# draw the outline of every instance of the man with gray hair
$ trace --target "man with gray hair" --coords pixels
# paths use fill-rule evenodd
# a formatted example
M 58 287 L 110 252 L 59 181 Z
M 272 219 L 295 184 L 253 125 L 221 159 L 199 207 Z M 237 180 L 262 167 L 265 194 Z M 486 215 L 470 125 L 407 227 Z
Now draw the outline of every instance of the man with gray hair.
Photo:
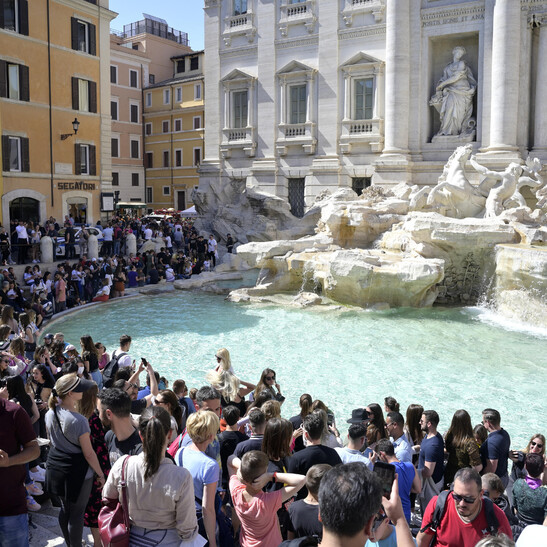
M 446 491 L 432 498 L 425 511 L 421 529 L 416 539 L 418 547 L 428 547 L 432 545 L 442 545 L 446 547 L 475 547 L 478 542 L 486 536 L 495 536 L 499 534 L 504 534 L 512 539 L 512 531 L 504 512 L 489 499 L 482 496 L 483 492 L 481 478 L 478 472 L 472 468 L 462 468 L 455 475 L 453 491 Z

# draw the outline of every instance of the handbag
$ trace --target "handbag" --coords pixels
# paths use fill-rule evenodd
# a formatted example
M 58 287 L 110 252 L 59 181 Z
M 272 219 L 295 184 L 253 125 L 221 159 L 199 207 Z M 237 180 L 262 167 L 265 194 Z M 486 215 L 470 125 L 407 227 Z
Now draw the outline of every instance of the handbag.
M 129 456 L 127 456 L 123 462 L 120 483 L 122 495 L 122 500 L 120 504 L 119 499 L 104 499 L 103 504 L 98 517 L 98 527 L 101 540 L 104 547 L 129 547 L 130 527 L 127 499 L 127 486 L 125 478 L 125 473 Z

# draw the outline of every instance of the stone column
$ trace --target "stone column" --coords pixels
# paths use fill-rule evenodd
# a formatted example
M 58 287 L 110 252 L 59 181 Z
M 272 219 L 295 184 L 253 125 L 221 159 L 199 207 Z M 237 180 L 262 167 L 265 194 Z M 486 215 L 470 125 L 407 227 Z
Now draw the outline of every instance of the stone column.
M 40 242 L 41 260 L 42 263 L 50 263 L 54 261 L 53 250 L 53 245 L 51 237 L 47 236 L 42 237 Z
M 131 255 L 135 256 L 137 251 L 137 242 L 135 234 L 130 233 L 126 237 L 126 254 L 127 256 Z
M 494 8 L 493 21 L 492 62 L 492 79 L 490 134 L 490 139 L 487 152 L 496 153 L 505 153 L 517 151 L 517 137 L 518 109 L 520 38 L 521 31 L 520 10 L 520 2 L 513 0 L 497 0 Z
M 87 255 L 90 260 L 94 258 L 97 259 L 99 258 L 99 254 L 98 241 L 97 236 L 90 234 L 88 240 L 88 251 Z
M 535 96 L 534 142 L 533 153 L 538 155 L 542 159 L 547 159 L 547 14 L 542 18 L 539 30 L 539 36 L 537 54 L 537 66 Z
M 387 0 L 386 21 L 386 59 L 385 82 L 385 145 L 382 155 L 406 155 L 408 152 L 410 77 L 410 1 Z

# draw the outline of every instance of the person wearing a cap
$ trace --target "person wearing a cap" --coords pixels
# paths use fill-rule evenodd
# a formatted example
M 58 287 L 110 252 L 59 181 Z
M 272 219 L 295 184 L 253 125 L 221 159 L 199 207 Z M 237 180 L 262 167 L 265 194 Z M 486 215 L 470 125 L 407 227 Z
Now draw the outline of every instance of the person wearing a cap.
M 82 393 L 94 386 L 94 382 L 82 379 L 75 374 L 66 374 L 57 381 L 48 402 L 49 410 L 45 417 L 46 428 L 51 444 L 47 461 L 45 489 L 50 494 L 57 495 L 62 503 L 59 515 L 59 524 L 67 545 L 79 546 L 82 542 L 85 509 L 89 499 L 95 472 L 102 487 L 106 479 L 91 444 L 89 423 L 87 419 L 76 411 L 76 404 L 82 397 Z

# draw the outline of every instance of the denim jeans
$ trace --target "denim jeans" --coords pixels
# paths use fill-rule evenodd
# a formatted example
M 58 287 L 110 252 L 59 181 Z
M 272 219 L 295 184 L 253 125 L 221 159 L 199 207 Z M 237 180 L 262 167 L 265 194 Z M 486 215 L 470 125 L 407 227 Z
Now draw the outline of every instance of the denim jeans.
M 24 513 L 24 514 L 13 516 L 4 516 L 0 517 L 0 545 L 14 547 L 28 547 L 29 543 L 28 514 Z
M 103 385 L 103 378 L 102 374 L 99 369 L 95 371 L 90 373 L 91 376 L 93 380 L 97 385 L 100 391 L 102 389 Z

